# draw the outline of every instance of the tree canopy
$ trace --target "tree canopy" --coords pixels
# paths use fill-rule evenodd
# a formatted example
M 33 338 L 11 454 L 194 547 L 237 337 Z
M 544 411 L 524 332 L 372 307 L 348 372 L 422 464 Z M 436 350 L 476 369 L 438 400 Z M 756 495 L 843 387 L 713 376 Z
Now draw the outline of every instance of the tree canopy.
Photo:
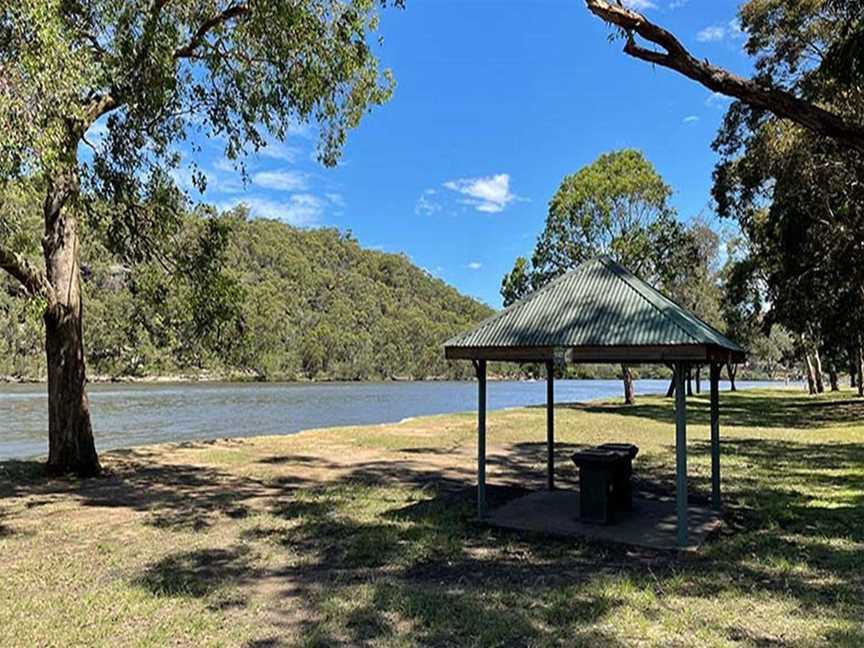
M 644 279 L 654 284 L 705 319 L 716 322 L 719 317 L 717 284 L 711 266 L 716 260 L 717 236 L 702 222 L 688 228 L 678 221 L 669 201 L 672 191 L 649 161 L 637 150 L 626 149 L 601 155 L 589 165 L 564 178 L 549 204 L 545 227 L 538 239 L 530 261 L 523 257 L 517 258 L 511 271 L 502 280 L 501 293 L 506 306 L 587 260 L 598 255 L 608 255 Z M 627 367 L 622 367 L 625 383 L 625 401 L 634 402 L 632 376 Z
M 857 354 L 864 320 L 863 274 L 859 263 L 864 235 L 861 182 L 864 177 L 864 154 L 826 136 L 815 136 L 805 128 L 741 101 L 731 105 L 713 146 L 722 155 L 714 175 L 713 194 L 720 214 L 737 220 L 746 238 L 749 255 L 737 267 L 741 285 L 760 285 L 765 291 L 766 325 L 779 324 L 792 333 L 803 356 L 814 387 L 820 385 L 820 353 L 832 358 Z M 747 51 L 754 56 L 758 74 L 768 82 L 787 86 L 803 97 L 843 112 L 851 120 L 864 121 L 864 92 L 861 87 L 861 52 L 853 45 L 861 40 L 861 8 L 858 4 L 750 2 L 741 7 L 742 26 L 748 31 Z
M 336 163 L 347 134 L 370 108 L 387 100 L 394 85 L 389 73 L 380 71 L 370 38 L 377 28 L 377 9 L 402 0 L 308 0 L 287 3 L 274 0 L 23 0 L 0 7 L 0 122 L 5 138 L 0 147 L 0 196 L 10 196 L 18 182 L 41 196 L 41 231 L 25 232 L 32 222 L 11 204 L 0 204 L 0 265 L 28 294 L 44 301 L 49 402 L 49 468 L 56 472 L 75 471 L 83 475 L 99 473 L 86 394 L 80 270 L 80 233 L 86 226 L 104 228 L 110 249 L 132 263 L 158 258 L 180 235 L 185 197 L 172 180 L 171 171 L 181 165 L 181 141 L 194 154 L 196 146 L 192 133 L 224 142 L 226 156 L 243 170 L 243 156 L 267 144 L 269 139 L 283 140 L 299 122 L 313 122 L 320 132 L 318 158 L 328 166 Z M 202 253 L 219 249 L 219 230 L 213 227 Z M 27 241 L 42 241 L 43 260 L 37 262 Z M 201 259 L 189 269 L 213 276 L 207 262 Z M 202 189 L 206 180 L 190 161 L 195 184 Z
M 860 81 L 864 68 L 861 51 L 864 43 L 864 5 L 846 0 L 814 0 L 806 2 L 789 2 L 785 0 L 750 0 L 743 4 L 739 12 L 743 30 L 748 34 L 746 50 L 755 57 L 756 77 L 747 79 L 696 57 L 671 33 L 637 11 L 606 0 L 585 0 L 588 10 L 616 28 L 625 41 L 624 52 L 638 59 L 674 70 L 716 92 L 730 96 L 753 108 L 796 123 L 816 134 L 833 139 L 839 146 L 864 153 L 864 123 L 859 112 L 849 113 L 843 106 L 822 101 L 807 87 L 810 80 L 832 79 L 841 83 L 848 92 L 850 101 L 860 101 Z M 639 41 L 639 37 L 661 49 L 645 48 Z

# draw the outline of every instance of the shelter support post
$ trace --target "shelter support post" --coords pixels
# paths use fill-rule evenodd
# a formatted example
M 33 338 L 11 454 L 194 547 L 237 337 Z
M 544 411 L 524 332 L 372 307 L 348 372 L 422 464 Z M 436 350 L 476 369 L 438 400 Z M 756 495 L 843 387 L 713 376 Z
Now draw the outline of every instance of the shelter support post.
M 679 547 L 686 547 L 688 540 L 687 475 L 686 408 L 686 398 L 685 385 L 686 375 L 689 368 L 686 362 L 677 362 L 674 374 L 676 387 L 675 391 L 676 445 L 676 483 L 677 543 Z
M 712 494 L 712 507 L 719 511 L 721 507 L 720 464 L 720 442 L 719 419 L 719 383 L 721 371 L 721 365 L 717 363 L 712 363 L 710 369 L 710 425 L 711 447 L 711 472 Z
M 553 361 L 546 361 L 547 383 L 547 401 L 546 405 L 547 409 L 547 488 L 553 491 L 555 487 L 554 482 L 554 365 Z
M 477 513 L 479 518 L 484 518 L 486 514 L 485 474 L 486 460 L 486 360 L 479 360 L 474 362 L 475 369 L 478 381 L 478 420 L 477 473 Z

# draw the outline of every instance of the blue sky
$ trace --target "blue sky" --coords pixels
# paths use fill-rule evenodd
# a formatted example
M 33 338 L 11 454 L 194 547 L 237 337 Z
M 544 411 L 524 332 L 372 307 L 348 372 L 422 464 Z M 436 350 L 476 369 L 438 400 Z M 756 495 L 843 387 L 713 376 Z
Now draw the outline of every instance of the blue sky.
M 315 132 L 301 125 L 284 143 L 275 144 L 247 160 L 251 183 L 244 187 L 216 142 L 207 144 L 197 159 L 210 180 L 204 200 L 225 207 L 245 201 L 256 215 L 279 218 L 299 226 L 332 226 L 351 230 L 364 246 L 406 254 L 416 263 L 466 293 L 498 308 L 500 280 L 518 255 L 529 255 L 544 222 L 547 204 L 562 178 L 605 152 L 624 147 L 641 148 L 674 190 L 673 203 L 685 221 L 701 213 L 710 219 L 709 188 L 715 157 L 709 146 L 728 102 L 674 73 L 629 58 L 621 52 L 621 42 L 608 42 L 609 28 L 588 13 L 581 0 L 408 0 L 406 10 L 385 12 L 380 25 L 384 41 L 379 53 L 383 65 L 392 69 L 398 83 L 392 102 L 374 110 L 350 136 L 341 166 L 329 170 L 314 162 Z M 745 74 L 750 70 L 734 20 L 737 2 L 722 0 L 631 0 L 657 21 L 673 30 L 696 55 Z

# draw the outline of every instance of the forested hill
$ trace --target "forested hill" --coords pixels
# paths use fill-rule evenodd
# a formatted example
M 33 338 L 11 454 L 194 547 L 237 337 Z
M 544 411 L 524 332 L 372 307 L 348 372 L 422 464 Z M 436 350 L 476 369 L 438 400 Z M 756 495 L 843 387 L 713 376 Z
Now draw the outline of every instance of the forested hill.
M 469 369 L 443 361 L 442 341 L 493 313 L 490 308 L 466 296 L 412 264 L 405 256 L 363 249 L 350 235 L 332 229 L 300 230 L 277 221 L 247 218 L 241 213 L 216 219 L 223 226 L 208 233 L 207 220 L 190 215 L 179 263 L 169 270 L 164 262 L 121 264 L 92 236 L 85 247 L 82 274 L 85 280 L 85 337 L 90 375 L 105 377 L 173 375 L 243 375 L 259 379 L 335 379 L 356 380 L 397 378 L 462 377 Z M 44 376 L 42 325 L 36 309 L 29 308 L 10 285 L 0 293 L 0 376 L 32 379 Z M 217 255 L 207 247 L 220 247 Z

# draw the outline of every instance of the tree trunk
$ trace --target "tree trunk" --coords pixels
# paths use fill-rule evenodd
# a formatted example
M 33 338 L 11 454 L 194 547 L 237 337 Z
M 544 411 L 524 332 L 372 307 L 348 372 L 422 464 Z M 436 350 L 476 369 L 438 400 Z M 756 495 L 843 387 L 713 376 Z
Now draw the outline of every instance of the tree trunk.
M 675 391 L 675 383 L 674 366 L 666 364 L 667 367 L 673 371 L 672 376 L 670 380 L 670 384 L 667 390 L 666 394 L 666 398 L 673 398 Z
M 858 386 L 858 382 L 857 378 L 858 374 L 857 357 L 857 351 L 850 348 L 848 352 L 849 364 L 850 387 L 854 389 Z
M 686 390 L 688 398 L 693 396 L 692 381 L 692 367 L 688 366 L 687 375 L 686 386 L 687 384 Z
M 673 376 L 670 381 L 670 384 L 667 390 L 666 395 L 667 398 L 671 398 L 674 396 L 675 390 L 675 379 L 674 374 L 673 372 Z
M 809 394 L 814 396 L 817 392 L 814 367 L 809 353 L 805 353 L 805 373 L 807 381 Z
M 626 405 L 634 405 L 635 403 L 634 382 L 632 372 L 630 368 L 622 364 L 621 366 L 624 386 L 624 399 Z
M 730 384 L 730 391 L 735 392 L 737 391 L 735 380 L 737 372 L 737 365 L 733 365 L 732 363 L 727 363 L 727 374 Z
M 65 200 L 76 187 L 74 174 L 69 174 L 52 184 L 44 205 L 45 231 L 43 246 L 46 264 L 46 276 L 54 291 L 44 314 L 48 379 L 49 431 L 49 455 L 47 468 L 50 473 L 59 474 L 73 472 L 83 477 L 97 475 L 101 469 L 95 447 L 85 386 L 86 381 L 82 331 L 82 304 L 80 278 L 78 225 L 76 215 L 62 211 Z
M 695 376 L 696 394 L 701 394 L 701 365 L 696 365 L 695 372 Z
M 814 368 L 817 393 L 824 393 L 823 371 L 822 367 L 821 358 L 817 348 L 814 352 Z
M 833 392 L 839 391 L 839 379 L 838 372 L 835 365 L 833 363 L 829 366 L 828 373 L 830 386 L 830 390 Z
M 859 397 L 864 397 L 864 348 L 860 344 L 857 349 L 857 392 Z

